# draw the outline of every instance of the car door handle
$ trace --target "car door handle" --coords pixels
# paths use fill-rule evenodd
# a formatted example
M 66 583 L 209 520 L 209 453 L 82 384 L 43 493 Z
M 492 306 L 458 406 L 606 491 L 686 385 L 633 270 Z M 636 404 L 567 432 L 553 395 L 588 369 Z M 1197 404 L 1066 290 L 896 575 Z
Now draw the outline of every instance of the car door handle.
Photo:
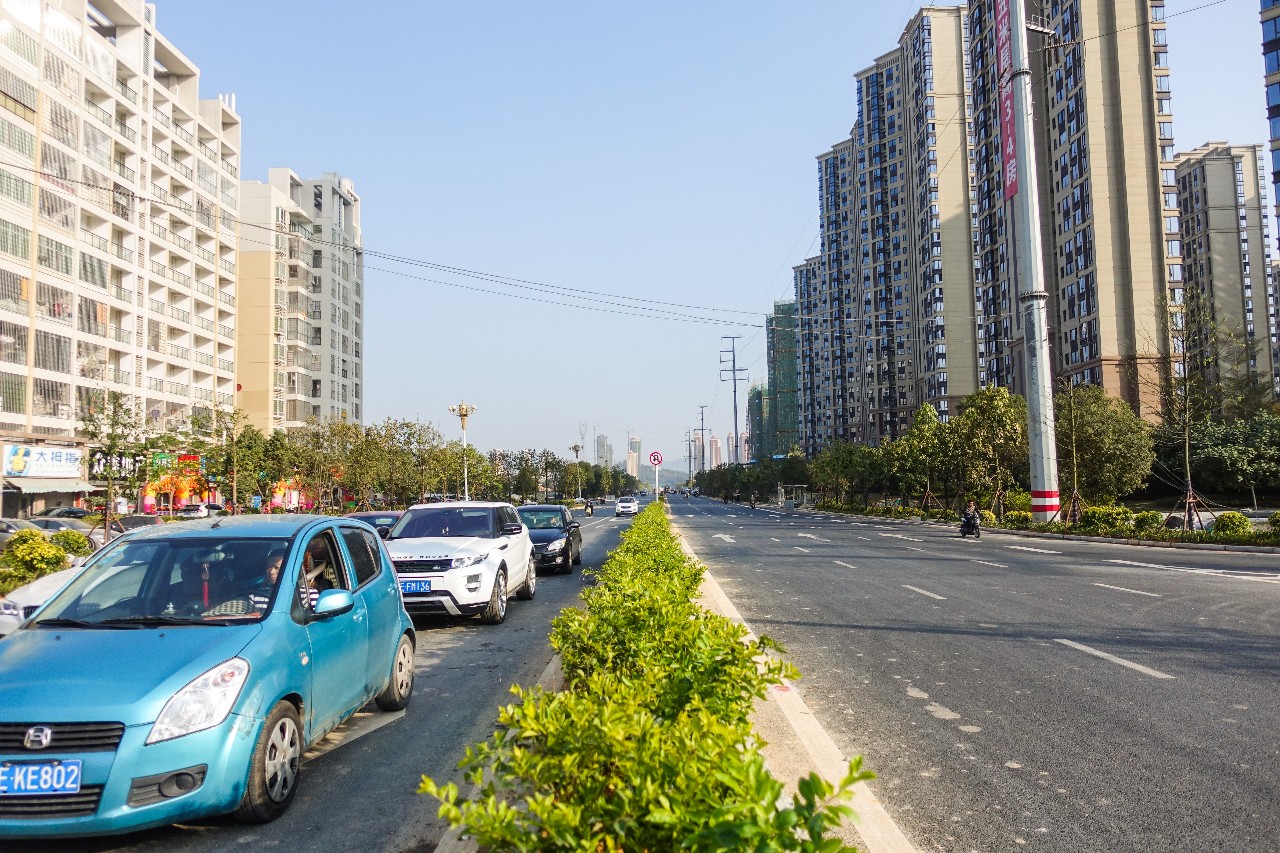
M 504 544 L 500 545 L 498 549 L 499 550 L 505 550 L 508 548 L 508 544 L 504 543 Z

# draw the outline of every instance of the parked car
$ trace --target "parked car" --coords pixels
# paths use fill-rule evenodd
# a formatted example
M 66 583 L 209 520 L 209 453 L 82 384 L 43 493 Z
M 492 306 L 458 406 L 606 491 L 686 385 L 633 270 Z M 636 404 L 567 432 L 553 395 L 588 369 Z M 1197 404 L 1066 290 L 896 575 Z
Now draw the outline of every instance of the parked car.
M 0 808 L 0 838 L 68 836 L 117 833 L 229 813 L 246 822 L 266 822 L 283 814 L 296 794 L 302 753 L 372 699 L 384 710 L 402 710 L 412 697 L 415 631 L 403 608 L 385 549 L 372 528 L 349 519 L 296 515 L 228 517 L 138 530 L 96 553 L 77 576 L 0 644 L 0 731 L 18 734 L 0 737 L 0 801 L 22 802 L 21 816 Z
M 639 502 L 635 497 L 628 496 L 618 498 L 615 504 L 615 518 L 624 514 L 631 515 L 636 515 L 639 511 Z
M 14 632 L 21 623 L 80 571 L 80 566 L 43 576 L 0 597 L 0 638 Z
M 386 544 L 397 573 L 406 608 L 412 613 L 464 615 L 478 614 L 487 625 L 504 622 L 512 588 L 520 599 L 533 599 L 536 592 L 536 569 L 529 532 L 512 504 L 493 502 L 447 502 L 411 506 L 386 535 Z
M 192 503 L 184 506 L 179 509 L 177 514 L 181 517 L 186 518 L 205 518 L 224 510 L 223 505 L 215 503 Z
M 371 511 L 350 513 L 345 517 L 361 520 L 377 529 L 385 527 L 390 529 L 404 513 L 402 510 L 387 510 L 378 512 Z
M 573 566 L 581 563 L 582 534 L 579 522 L 575 521 L 567 508 L 559 505 L 528 505 L 519 507 L 518 512 L 521 520 L 529 530 L 529 536 L 533 546 L 537 570 L 549 569 L 559 572 L 571 572 Z
M 93 513 L 89 509 L 65 506 L 47 508 L 35 514 L 38 517 L 61 517 L 81 519 Z
M 41 526 L 30 520 L 11 518 L 0 518 L 0 548 L 3 548 L 4 545 L 12 535 L 20 530 L 27 529 L 42 529 Z
M 139 514 L 122 516 L 115 519 L 121 526 L 126 531 L 132 530 L 144 527 L 160 525 L 164 524 L 163 518 L 158 515 Z
M 58 516 L 60 517 L 38 517 L 30 519 L 31 523 L 47 531 L 51 535 L 62 530 L 72 530 L 80 533 L 90 539 L 95 548 L 100 548 L 104 543 L 103 529 L 102 525 L 92 526 L 83 520 Z M 112 524 L 113 536 L 127 532 L 119 520 L 113 519 Z

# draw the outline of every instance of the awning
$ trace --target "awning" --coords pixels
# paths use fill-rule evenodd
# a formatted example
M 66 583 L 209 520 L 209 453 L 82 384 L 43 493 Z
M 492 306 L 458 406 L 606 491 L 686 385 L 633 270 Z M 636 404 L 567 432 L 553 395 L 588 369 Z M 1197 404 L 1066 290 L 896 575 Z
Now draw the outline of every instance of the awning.
M 99 491 L 101 488 L 83 480 L 71 478 L 51 478 L 17 477 L 4 480 L 7 486 L 28 494 L 37 493 L 74 493 Z

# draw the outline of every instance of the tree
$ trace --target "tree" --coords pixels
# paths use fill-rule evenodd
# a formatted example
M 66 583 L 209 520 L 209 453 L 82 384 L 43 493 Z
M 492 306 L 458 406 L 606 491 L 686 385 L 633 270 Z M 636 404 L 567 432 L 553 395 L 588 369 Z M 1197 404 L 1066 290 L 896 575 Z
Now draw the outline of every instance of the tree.
M 1151 429 L 1127 404 L 1095 385 L 1068 386 L 1053 398 L 1059 466 L 1064 484 L 1069 483 L 1073 491 L 1105 503 L 1132 493 L 1145 485 L 1155 459 Z
M 1280 417 L 1263 412 L 1245 420 L 1236 420 L 1225 424 L 1209 423 L 1197 435 L 1196 457 L 1207 479 L 1221 486 L 1233 489 L 1249 488 L 1253 506 L 1257 508 L 1256 487 L 1280 485 Z
M 953 423 L 956 441 L 955 451 L 961 474 L 961 489 L 966 494 L 977 492 L 999 492 L 1009 485 L 1029 481 L 1029 453 L 1026 434 L 1028 421 L 1026 403 L 1022 397 L 1010 394 L 1006 387 L 985 388 L 962 399 L 959 405 L 960 413 Z
M 110 523 L 113 510 L 115 485 L 121 481 L 136 482 L 146 471 L 146 460 L 140 419 L 130 396 L 118 391 L 109 391 L 97 401 L 102 408 L 92 404 L 82 410 L 80 430 L 86 438 L 90 449 L 90 474 L 106 480 L 106 506 L 104 512 L 104 543 L 110 539 L 112 531 Z

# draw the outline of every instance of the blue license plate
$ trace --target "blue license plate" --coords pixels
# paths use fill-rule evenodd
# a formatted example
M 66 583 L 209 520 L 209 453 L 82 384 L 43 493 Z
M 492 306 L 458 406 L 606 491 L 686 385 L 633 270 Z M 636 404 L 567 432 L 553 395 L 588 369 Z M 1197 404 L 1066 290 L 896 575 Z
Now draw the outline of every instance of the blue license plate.
M 431 580 L 401 580 L 400 585 L 401 591 L 406 594 L 431 592 Z
M 37 763 L 0 763 L 0 795 L 76 794 L 80 789 L 82 763 L 79 759 Z

